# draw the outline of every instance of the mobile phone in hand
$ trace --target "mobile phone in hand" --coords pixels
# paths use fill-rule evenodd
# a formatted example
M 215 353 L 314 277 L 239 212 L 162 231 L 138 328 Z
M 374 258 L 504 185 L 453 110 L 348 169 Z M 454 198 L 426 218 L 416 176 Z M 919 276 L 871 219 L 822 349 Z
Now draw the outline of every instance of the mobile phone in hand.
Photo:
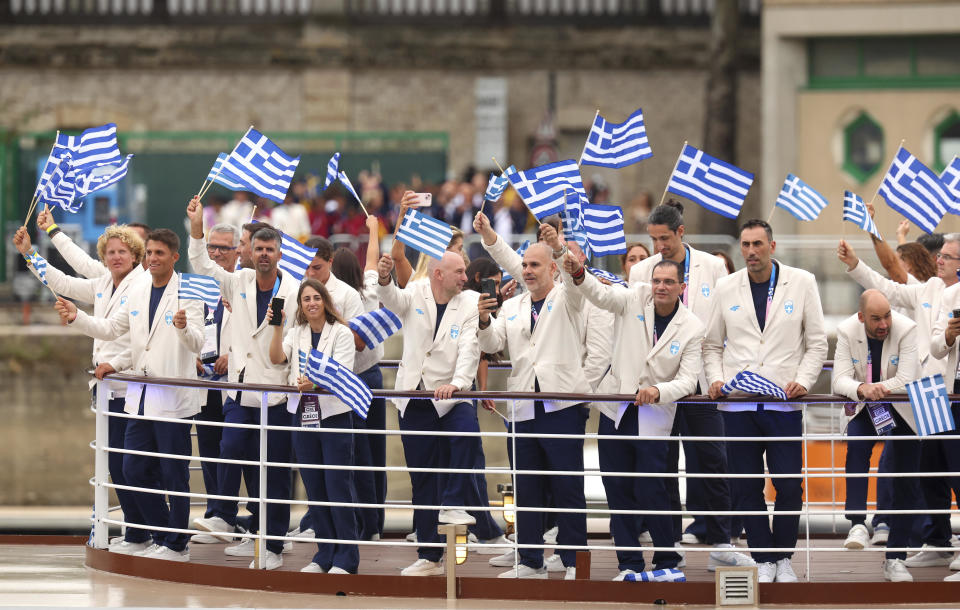
M 284 303 L 284 298 L 278 297 L 272 298 L 271 305 L 270 304 L 272 316 L 269 322 L 269 325 L 276 326 L 283 326 L 282 314 Z
M 954 319 L 956 319 L 960 318 L 960 309 L 953 309 L 952 314 Z
M 481 294 L 482 298 L 497 298 L 496 281 L 491 278 L 486 278 L 481 280 Z
M 432 204 L 432 193 L 415 193 L 416 198 L 415 203 L 411 204 L 410 208 L 411 207 L 419 208 L 420 207 L 430 207 Z

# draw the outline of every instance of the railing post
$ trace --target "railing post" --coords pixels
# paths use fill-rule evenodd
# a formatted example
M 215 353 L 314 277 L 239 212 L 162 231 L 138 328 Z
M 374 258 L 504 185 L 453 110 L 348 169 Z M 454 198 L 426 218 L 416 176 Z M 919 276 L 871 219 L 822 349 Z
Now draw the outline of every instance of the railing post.
M 104 521 L 108 516 L 109 504 L 109 489 L 105 486 L 108 476 L 108 453 L 105 448 L 109 446 L 109 397 L 108 382 L 100 380 L 96 385 L 96 409 L 95 422 L 96 438 L 94 504 L 93 548 L 104 549 L 109 545 L 108 526 Z
M 267 512 L 267 469 L 266 465 L 267 457 L 267 443 L 268 401 L 268 392 L 261 392 L 259 446 L 259 471 L 258 475 L 259 485 L 258 497 L 259 501 L 258 525 L 259 533 L 257 540 L 255 555 L 257 562 L 257 569 L 264 569 L 266 565 L 266 546 Z

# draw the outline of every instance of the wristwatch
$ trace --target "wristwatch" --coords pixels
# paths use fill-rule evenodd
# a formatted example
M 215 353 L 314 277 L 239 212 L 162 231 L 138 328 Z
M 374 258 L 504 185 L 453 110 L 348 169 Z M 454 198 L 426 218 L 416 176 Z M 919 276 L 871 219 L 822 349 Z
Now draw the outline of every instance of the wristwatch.
M 563 257 L 568 251 L 568 247 L 564 244 L 562 248 L 559 252 L 559 255 L 555 249 L 552 254 L 553 259 L 558 259 Z

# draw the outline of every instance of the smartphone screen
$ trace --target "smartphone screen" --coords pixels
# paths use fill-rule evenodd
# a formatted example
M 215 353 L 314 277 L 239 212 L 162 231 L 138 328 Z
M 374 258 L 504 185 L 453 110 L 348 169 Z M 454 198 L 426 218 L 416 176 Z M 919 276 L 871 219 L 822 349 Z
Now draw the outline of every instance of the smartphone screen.
M 496 282 L 491 278 L 481 279 L 481 290 L 483 297 L 488 298 L 496 298 Z

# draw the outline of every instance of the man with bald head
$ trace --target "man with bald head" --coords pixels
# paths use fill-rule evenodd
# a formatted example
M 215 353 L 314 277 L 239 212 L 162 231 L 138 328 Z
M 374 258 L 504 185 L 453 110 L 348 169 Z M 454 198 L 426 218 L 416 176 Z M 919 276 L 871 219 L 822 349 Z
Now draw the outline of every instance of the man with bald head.
M 874 437 L 878 440 L 851 440 L 847 442 L 846 473 L 868 473 L 870 454 L 881 436 L 912 436 L 916 427 L 911 406 L 906 400 L 894 404 L 878 402 L 892 394 L 905 392 L 904 386 L 920 376 L 917 324 L 905 316 L 892 311 L 889 301 L 879 290 L 869 289 L 862 294 L 858 313 L 839 324 L 832 381 L 832 391 L 858 402 L 845 405 L 846 414 L 850 417 L 846 433 L 852 437 Z M 863 548 L 868 539 L 864 522 L 866 505 L 867 479 L 862 477 L 846 478 L 848 519 L 853 523 L 846 544 L 847 548 Z M 898 440 L 887 447 L 890 471 L 896 473 L 917 472 L 920 458 L 920 442 L 915 440 Z M 891 510 L 918 509 L 919 487 L 915 477 L 894 477 Z M 888 548 L 907 547 L 914 515 L 893 513 L 889 517 L 890 530 Z M 887 552 L 883 567 L 884 579 L 896 582 L 914 580 L 904 564 L 906 552 Z
M 458 254 L 446 251 L 440 259 L 431 259 L 428 268 L 428 282 L 411 282 L 402 290 L 392 282 L 393 259 L 388 255 L 381 257 L 378 267 L 379 281 L 378 294 L 383 305 L 401 318 L 403 326 L 403 355 L 397 371 L 395 390 L 426 390 L 433 393 L 433 400 L 397 398 L 393 400 L 400 413 L 399 424 L 403 431 L 480 432 L 472 402 L 454 397 L 456 392 L 471 389 L 479 362 L 477 292 L 463 290 L 466 279 L 464 259 Z M 439 475 L 431 472 L 410 472 L 414 505 L 437 505 L 448 507 L 440 511 L 415 510 L 415 529 L 418 541 L 425 543 L 440 542 L 437 523 L 474 524 L 476 520 L 461 507 L 487 504 L 488 498 L 480 498 L 469 474 L 452 473 L 445 475 L 443 489 L 439 485 Z M 475 437 L 403 435 L 402 440 L 406 462 L 409 468 L 438 468 L 473 469 L 479 447 Z M 441 547 L 419 547 L 418 560 L 400 573 L 409 576 L 442 575 L 441 559 L 443 552 Z

